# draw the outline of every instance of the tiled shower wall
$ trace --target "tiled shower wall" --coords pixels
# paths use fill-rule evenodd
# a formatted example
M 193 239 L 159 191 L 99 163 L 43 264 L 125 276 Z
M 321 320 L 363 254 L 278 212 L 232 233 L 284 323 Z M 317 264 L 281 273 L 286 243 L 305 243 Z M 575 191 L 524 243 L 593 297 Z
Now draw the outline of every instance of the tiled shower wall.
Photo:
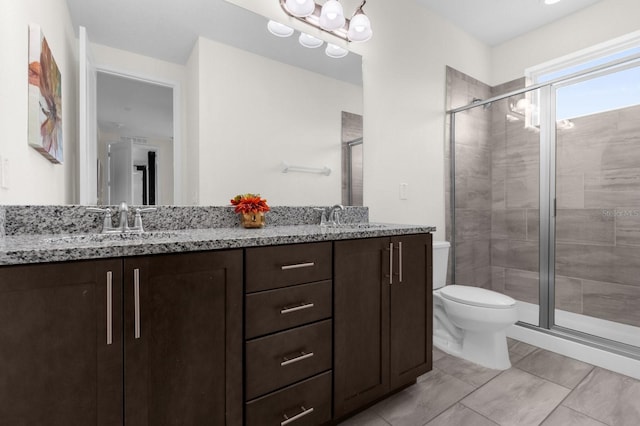
M 556 296 L 562 303 L 561 309 L 640 327 L 640 105 L 573 119 L 574 128 L 557 131 L 557 179 L 556 256 Z
M 640 187 L 640 106 L 573 119 L 574 128 L 557 131 L 557 186 L 556 307 L 560 309 L 632 325 L 640 326 Z M 487 108 L 479 107 L 456 115 L 456 283 L 490 288 L 529 303 L 538 304 L 539 132 L 525 127 L 523 121 L 506 118 L 512 105 L 523 95 L 491 103 Z M 468 104 L 475 98 L 484 99 L 524 87 L 524 78 L 493 89 L 455 70 L 447 68 L 448 107 L 453 108 Z M 446 153 L 447 187 L 449 191 L 449 147 L 447 138 Z M 451 225 L 447 222 L 447 239 L 451 234 Z M 449 213 L 449 195 L 447 191 L 447 209 Z
M 490 246 L 491 212 L 491 171 L 489 138 L 490 134 L 490 117 L 483 108 L 475 108 L 456 115 L 455 153 L 456 159 L 456 231 L 455 246 L 456 260 L 455 264 L 456 283 L 488 288 L 491 284 Z M 475 99 L 488 99 L 491 95 L 491 87 L 447 66 L 447 110 L 469 104 Z M 445 140 L 445 166 L 446 210 L 450 213 L 450 145 L 448 136 Z M 451 215 L 447 213 L 446 232 L 447 241 L 451 241 Z M 450 256 L 448 284 L 451 280 L 452 256 Z

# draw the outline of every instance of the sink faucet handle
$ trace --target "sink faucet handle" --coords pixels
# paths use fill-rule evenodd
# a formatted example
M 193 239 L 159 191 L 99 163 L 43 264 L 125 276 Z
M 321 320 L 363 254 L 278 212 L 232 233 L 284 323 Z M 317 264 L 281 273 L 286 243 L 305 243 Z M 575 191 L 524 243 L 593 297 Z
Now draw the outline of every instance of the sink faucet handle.
M 314 208 L 315 211 L 320 211 L 321 213 L 320 226 L 326 226 L 328 225 L 327 220 L 326 210 L 323 208 Z
M 134 225 L 133 229 L 140 232 L 144 232 L 141 213 L 145 213 L 157 211 L 157 208 L 153 207 L 148 207 L 146 208 L 136 208 L 135 210 Z
M 109 208 L 87 207 L 86 210 L 87 212 L 96 213 L 104 213 L 103 223 L 103 227 L 101 231 L 103 233 L 113 229 L 112 216 L 112 210 Z

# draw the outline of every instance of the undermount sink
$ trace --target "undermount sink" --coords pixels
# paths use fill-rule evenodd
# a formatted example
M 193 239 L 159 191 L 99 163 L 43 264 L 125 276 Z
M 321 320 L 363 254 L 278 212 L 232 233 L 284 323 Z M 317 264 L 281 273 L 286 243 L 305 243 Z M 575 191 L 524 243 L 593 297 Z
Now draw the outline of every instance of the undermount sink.
M 51 243 L 67 243 L 71 244 L 94 243 L 128 241 L 135 241 L 168 238 L 178 235 L 177 231 L 152 231 L 150 232 L 109 233 L 101 234 L 84 234 L 59 236 L 46 238 L 44 242 Z
M 386 226 L 383 224 L 371 223 L 348 223 L 344 224 L 334 225 L 329 225 L 329 228 L 342 229 L 364 229 L 362 230 L 371 229 L 380 229 Z

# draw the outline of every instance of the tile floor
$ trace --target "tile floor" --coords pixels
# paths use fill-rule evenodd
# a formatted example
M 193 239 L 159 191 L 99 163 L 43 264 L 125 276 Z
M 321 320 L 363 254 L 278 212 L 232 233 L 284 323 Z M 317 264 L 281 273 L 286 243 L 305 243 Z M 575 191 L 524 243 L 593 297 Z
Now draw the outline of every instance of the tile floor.
M 434 369 L 420 378 L 416 384 L 377 404 L 356 416 L 340 424 L 342 426 L 533 426 L 640 426 L 640 381 L 514 340 L 509 340 L 509 350 L 513 367 L 505 371 L 491 370 L 451 356 L 434 349 Z

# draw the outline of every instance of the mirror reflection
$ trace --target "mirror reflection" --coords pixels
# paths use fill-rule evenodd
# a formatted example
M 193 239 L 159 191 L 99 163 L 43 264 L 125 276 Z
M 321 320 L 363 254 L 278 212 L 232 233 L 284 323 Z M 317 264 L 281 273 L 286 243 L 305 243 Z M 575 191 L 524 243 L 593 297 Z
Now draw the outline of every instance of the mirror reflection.
M 270 204 L 334 204 L 342 200 L 343 167 L 342 112 L 362 115 L 362 87 L 361 58 L 353 53 L 342 59 L 327 58 L 323 49 L 308 49 L 299 45 L 296 37 L 284 40 L 268 33 L 266 18 L 221 0 L 197 4 L 198 16 L 184 14 L 189 5 L 174 6 L 162 3 L 144 13 L 149 24 L 131 25 L 132 16 L 140 16 L 142 5 L 118 0 L 107 5 L 96 0 L 67 0 L 74 26 L 86 26 L 97 75 L 97 170 L 87 176 L 97 175 L 97 204 L 115 204 L 121 201 L 163 204 L 225 204 L 234 193 L 257 192 L 269 198 Z M 283 162 L 316 168 L 329 167 L 331 175 L 283 174 L 279 165 Z M 170 98 L 176 89 L 179 104 L 171 105 Z M 170 93 L 161 101 L 154 89 Z M 252 173 L 238 173 L 238 164 Z M 163 88 L 157 81 L 173 83 Z M 190 35 L 181 34 L 188 26 Z M 163 29 L 173 25 L 172 32 Z

